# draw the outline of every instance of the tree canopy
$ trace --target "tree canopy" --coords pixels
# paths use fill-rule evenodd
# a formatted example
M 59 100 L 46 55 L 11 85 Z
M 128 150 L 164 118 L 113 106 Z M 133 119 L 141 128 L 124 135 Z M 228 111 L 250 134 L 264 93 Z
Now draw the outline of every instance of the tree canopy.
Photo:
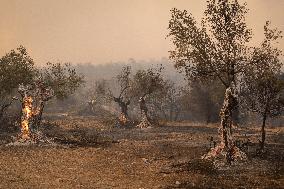
M 246 4 L 241 4 L 237 1 L 221 0 L 209 0 L 207 4 L 207 8 L 204 13 L 204 17 L 200 25 L 198 25 L 193 16 L 185 10 L 183 11 L 176 9 L 171 10 L 172 16 L 169 22 L 169 36 L 172 40 L 175 47 L 174 51 L 170 51 L 170 57 L 175 63 L 176 68 L 185 72 L 187 77 L 191 80 L 198 80 L 207 81 L 213 78 L 217 78 L 228 88 L 236 79 L 236 75 L 244 70 L 247 58 L 247 53 L 248 49 L 247 44 L 251 38 L 251 31 L 247 26 L 245 19 L 247 11 Z

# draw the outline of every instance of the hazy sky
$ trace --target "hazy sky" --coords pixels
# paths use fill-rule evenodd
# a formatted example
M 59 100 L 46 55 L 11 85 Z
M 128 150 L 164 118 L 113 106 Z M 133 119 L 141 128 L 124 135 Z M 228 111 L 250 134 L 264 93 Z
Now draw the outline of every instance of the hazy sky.
M 205 8 L 206 0 L 0 0 L 0 56 L 21 44 L 28 49 L 31 55 L 38 63 L 42 63 L 59 60 L 64 62 L 69 61 L 75 63 L 93 62 L 98 64 L 113 61 L 126 61 L 130 58 L 139 59 L 159 59 L 162 57 L 168 57 L 168 50 L 170 50 L 170 40 L 166 39 L 168 23 L 170 16 L 169 10 L 174 7 L 181 9 L 186 9 L 192 13 L 197 19 L 200 19 Z M 273 25 L 284 31 L 284 0 L 247 0 L 250 11 L 248 17 L 248 22 L 254 31 L 254 42 L 260 42 L 263 36 L 263 26 L 266 20 L 271 20 Z M 284 51 L 284 41 L 282 40 L 279 44 Z

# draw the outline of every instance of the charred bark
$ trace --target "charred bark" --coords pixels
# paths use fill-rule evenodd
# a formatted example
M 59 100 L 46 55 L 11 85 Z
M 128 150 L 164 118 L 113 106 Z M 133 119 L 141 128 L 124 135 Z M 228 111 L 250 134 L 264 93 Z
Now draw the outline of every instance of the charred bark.
M 41 101 L 38 108 L 37 113 L 35 116 L 34 120 L 34 124 L 38 130 L 39 126 L 40 127 L 42 119 L 42 116 L 45 104 L 44 105 L 44 101 Z
M 46 84 L 42 81 L 37 81 L 35 84 L 35 89 L 34 93 L 36 96 L 35 95 L 36 104 L 35 125 L 38 128 L 40 125 L 42 120 L 42 116 L 45 104 L 45 102 L 46 102 L 51 99 L 54 95 L 54 91 L 52 89 L 45 85 Z
M 20 85 L 19 88 L 19 93 L 21 94 L 22 98 L 22 106 L 21 125 L 21 132 L 19 136 L 19 138 L 25 140 L 29 140 L 31 137 L 31 132 L 33 116 L 33 105 L 32 107 L 33 100 L 32 96 L 29 93 L 29 88 L 22 85 Z
M 141 112 L 141 117 L 142 117 L 141 121 L 137 126 L 137 127 L 142 128 L 147 128 L 152 126 L 150 125 L 152 125 L 148 115 L 148 109 L 145 101 L 145 97 L 143 96 L 144 97 L 140 97 L 139 102 L 139 104 Z
M 209 159 L 214 158 L 220 155 L 224 156 L 226 160 L 227 163 L 231 164 L 231 162 L 237 159 L 245 159 L 246 155 L 242 152 L 240 150 L 235 144 L 233 138 L 231 130 L 232 124 L 232 113 L 237 104 L 237 102 L 236 98 L 233 93 L 233 89 L 229 86 L 226 90 L 225 95 L 223 106 L 221 109 L 220 114 L 221 121 L 219 129 L 220 143 L 220 144 L 210 150 L 210 152 L 202 157 L 205 159 Z
M 120 110 L 120 115 L 118 119 L 119 121 L 119 125 L 122 126 L 129 126 L 130 120 L 128 114 L 128 105 L 130 104 L 130 100 L 124 101 L 123 98 L 119 97 L 118 98 L 114 97 L 114 101 L 119 104 Z
M 22 106 L 21 127 L 21 133 L 19 136 L 20 139 L 29 140 L 32 136 L 32 140 L 33 140 L 38 137 L 32 135 L 37 130 L 41 123 L 44 106 L 45 102 L 49 100 L 49 99 L 53 97 L 53 90 L 45 86 L 42 82 L 38 81 L 32 85 L 24 86 L 25 85 L 20 85 L 18 90 L 22 97 Z

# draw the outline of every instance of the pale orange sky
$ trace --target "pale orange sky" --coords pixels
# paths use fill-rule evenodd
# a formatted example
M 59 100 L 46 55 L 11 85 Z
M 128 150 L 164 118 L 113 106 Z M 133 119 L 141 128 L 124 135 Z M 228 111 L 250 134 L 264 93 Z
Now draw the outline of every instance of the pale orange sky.
M 205 8 L 206 0 L 0 0 L 0 56 L 21 44 L 25 46 L 37 63 L 44 63 L 48 61 L 58 61 L 78 63 L 90 62 L 99 64 L 114 61 L 126 61 L 130 58 L 139 59 L 159 59 L 162 57 L 168 57 L 168 50 L 170 50 L 170 40 L 165 38 L 167 34 L 168 21 L 170 17 L 170 9 L 174 7 L 181 9 L 186 9 L 190 12 L 198 19 L 200 19 Z M 266 20 L 271 20 L 273 25 L 284 31 L 284 0 L 247 0 L 250 11 L 248 17 L 248 23 L 253 29 L 255 43 L 260 42 L 263 36 L 263 26 Z M 282 40 L 279 45 L 284 51 L 284 41 Z

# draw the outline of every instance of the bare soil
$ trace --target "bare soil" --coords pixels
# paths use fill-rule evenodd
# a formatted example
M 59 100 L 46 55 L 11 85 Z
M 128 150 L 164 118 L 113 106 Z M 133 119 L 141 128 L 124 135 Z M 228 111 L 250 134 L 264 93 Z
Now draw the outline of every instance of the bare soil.
M 251 146 L 248 152 L 249 159 L 245 162 L 217 169 L 212 163 L 201 160 L 200 157 L 208 151 L 209 147 L 208 137 L 212 136 L 217 139 L 217 125 L 207 125 L 188 123 L 168 123 L 163 126 L 157 126 L 152 128 L 142 129 L 134 128 L 130 129 L 120 128 L 113 128 L 92 117 L 58 116 L 51 121 L 44 123 L 43 130 L 46 136 L 54 139 L 54 144 L 21 146 L 7 146 L 6 144 L 12 141 L 12 133 L 2 133 L 0 137 L 0 188 L 90 188 L 109 189 L 114 188 L 143 189 L 162 188 L 160 189 L 184 188 L 284 188 L 284 128 L 268 128 L 266 152 L 258 154 L 255 146 Z M 258 128 L 236 128 L 236 138 L 244 140 L 249 137 L 252 142 L 256 142 L 260 132 Z

